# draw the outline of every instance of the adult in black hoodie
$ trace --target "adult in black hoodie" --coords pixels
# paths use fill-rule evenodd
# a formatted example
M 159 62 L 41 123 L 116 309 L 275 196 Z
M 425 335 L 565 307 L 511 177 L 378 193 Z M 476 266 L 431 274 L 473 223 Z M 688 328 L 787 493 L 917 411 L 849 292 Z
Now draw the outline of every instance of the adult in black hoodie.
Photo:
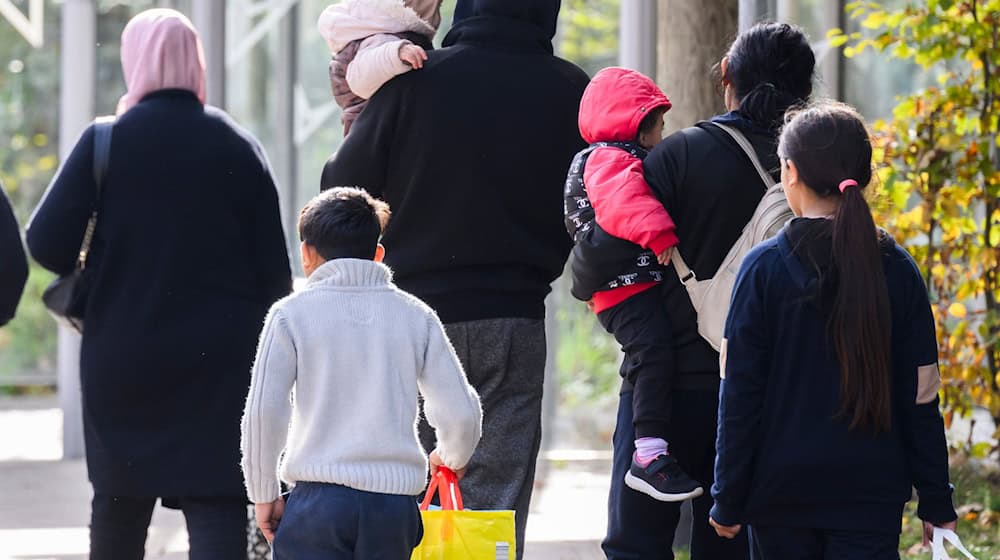
M 514 509 L 517 513 L 519 556 L 540 440 L 540 413 L 545 355 L 543 302 L 553 280 L 561 274 L 572 243 L 562 227 L 562 191 L 566 170 L 575 153 L 585 147 L 577 127 L 578 107 L 589 77 L 577 67 L 552 55 L 560 0 L 458 0 L 454 26 L 444 41 L 445 48 L 431 52 L 423 68 L 391 80 L 379 90 L 352 128 L 351 134 L 323 171 L 322 188 L 340 185 L 360 186 L 390 203 L 393 213 L 383 240 L 397 285 L 426 301 L 440 316 L 485 407 L 484 437 L 470 465 L 464 503 L 474 509 Z
M 28 267 L 18 224 L 6 195 L 0 186 L 0 327 L 9 322 L 14 316 L 28 276 Z
M 680 241 L 678 248 L 699 279 L 712 278 L 747 223 L 765 191 L 758 174 L 738 144 L 722 130 L 706 122 L 666 137 L 644 160 L 646 179 L 673 216 Z M 751 142 L 760 160 L 778 182 L 777 134 L 785 109 L 811 95 L 815 57 L 802 31 L 787 24 L 759 24 L 742 33 L 731 47 L 723 64 L 723 81 L 729 113 L 712 119 L 739 129 Z M 677 429 L 666 438 L 682 469 L 707 489 L 713 483 L 719 383 L 719 354 L 698 334 L 696 315 L 685 289 L 671 270 L 663 281 L 663 292 L 672 327 L 675 388 L 670 424 Z M 680 504 L 657 502 L 624 486 L 623 479 L 630 466 L 634 447 L 631 386 L 623 386 L 614 443 L 615 451 L 609 513 L 609 530 L 602 546 L 609 559 L 672 559 L 673 534 L 680 517 Z M 718 537 L 707 521 L 712 499 L 707 493 L 693 501 L 692 560 L 724 560 L 748 558 L 748 548 L 744 535 L 733 541 Z

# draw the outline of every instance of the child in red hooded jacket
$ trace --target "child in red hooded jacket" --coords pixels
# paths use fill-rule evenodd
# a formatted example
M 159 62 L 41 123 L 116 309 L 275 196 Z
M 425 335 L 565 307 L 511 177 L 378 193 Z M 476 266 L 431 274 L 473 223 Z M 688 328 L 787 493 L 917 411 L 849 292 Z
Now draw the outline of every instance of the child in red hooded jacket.
M 606 68 L 595 75 L 582 97 L 578 123 L 583 138 L 592 145 L 575 157 L 568 175 L 565 193 L 566 227 L 575 240 L 572 295 L 587 302 L 604 328 L 614 335 L 625 354 L 620 373 L 633 385 L 633 419 L 636 451 L 624 482 L 631 488 L 662 501 L 680 501 L 702 495 L 703 489 L 681 469 L 668 450 L 667 437 L 670 427 L 673 358 L 670 325 L 659 286 L 677 240 L 674 222 L 644 178 L 642 158 L 662 139 L 663 115 L 672 107 L 669 100 L 653 81 L 640 73 L 622 68 Z

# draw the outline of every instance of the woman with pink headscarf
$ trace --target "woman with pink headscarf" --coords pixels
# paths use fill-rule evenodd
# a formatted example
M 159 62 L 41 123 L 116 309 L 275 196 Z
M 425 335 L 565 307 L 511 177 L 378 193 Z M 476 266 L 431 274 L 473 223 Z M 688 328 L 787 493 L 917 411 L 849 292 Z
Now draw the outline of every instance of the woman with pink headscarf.
M 87 304 L 81 356 L 81 375 L 88 470 L 94 491 L 91 526 L 91 559 L 142 559 L 147 530 L 156 501 L 182 510 L 186 516 L 192 559 L 245 559 L 247 511 L 239 456 L 240 422 L 259 330 L 270 304 L 290 291 L 291 277 L 276 191 L 267 160 L 258 142 L 220 110 L 206 106 L 204 57 L 198 35 L 186 17 L 172 10 L 150 10 L 135 17 L 123 31 L 121 57 L 128 92 L 121 98 L 111 140 L 110 159 L 98 199 L 93 170 L 94 126 L 85 131 L 52 183 L 29 226 L 28 243 L 32 255 L 45 267 L 61 276 L 72 272 L 92 210 L 99 213 L 87 266 L 93 282 Z

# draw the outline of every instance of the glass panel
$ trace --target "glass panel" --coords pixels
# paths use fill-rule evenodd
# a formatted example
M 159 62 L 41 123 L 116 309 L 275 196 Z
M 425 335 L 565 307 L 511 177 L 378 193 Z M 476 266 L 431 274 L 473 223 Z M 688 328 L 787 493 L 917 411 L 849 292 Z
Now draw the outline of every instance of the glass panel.
M 60 4 L 51 1 L 44 4 L 43 45 L 36 49 L 7 21 L 0 16 L 0 144 L 0 182 L 11 201 L 19 222 L 23 227 L 55 171 L 58 163 L 60 43 Z M 55 360 L 56 328 L 40 300 L 41 292 L 53 277 L 32 262 L 28 286 L 18 310 L 17 318 L 0 330 L 0 391 L 5 391 L 4 386 L 13 383 L 54 383 L 56 366 Z M 16 7 L 28 14 L 27 2 L 15 2 Z

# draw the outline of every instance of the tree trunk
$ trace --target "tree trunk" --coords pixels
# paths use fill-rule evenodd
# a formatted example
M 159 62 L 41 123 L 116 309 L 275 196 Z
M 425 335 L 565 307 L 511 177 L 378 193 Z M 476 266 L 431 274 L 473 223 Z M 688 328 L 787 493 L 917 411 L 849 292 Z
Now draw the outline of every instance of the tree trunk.
M 738 32 L 738 0 L 660 0 L 658 7 L 658 51 L 657 76 L 659 84 L 673 103 L 673 107 L 666 115 L 666 132 L 669 133 L 725 111 L 721 88 L 713 77 L 712 68 L 720 61 Z

